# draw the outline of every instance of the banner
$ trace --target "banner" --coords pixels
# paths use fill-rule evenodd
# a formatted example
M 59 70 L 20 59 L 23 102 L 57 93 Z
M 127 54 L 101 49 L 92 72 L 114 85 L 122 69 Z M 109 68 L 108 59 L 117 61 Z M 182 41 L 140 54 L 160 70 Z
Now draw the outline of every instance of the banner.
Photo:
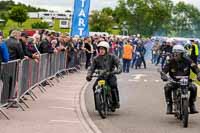
M 89 14 L 90 4 L 90 0 L 74 0 L 74 11 L 72 20 L 71 35 L 72 37 L 76 36 L 83 37 L 88 37 L 89 35 L 89 30 L 88 26 Z

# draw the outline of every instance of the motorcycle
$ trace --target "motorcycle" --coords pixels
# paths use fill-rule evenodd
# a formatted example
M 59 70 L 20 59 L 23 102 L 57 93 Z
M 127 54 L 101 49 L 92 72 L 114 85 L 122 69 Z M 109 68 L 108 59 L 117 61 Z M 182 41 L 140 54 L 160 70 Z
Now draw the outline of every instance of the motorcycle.
M 188 76 L 177 76 L 174 78 L 178 79 L 177 81 L 171 78 L 167 78 L 169 82 L 173 83 L 177 88 L 172 90 L 172 97 L 173 109 L 173 113 L 176 118 L 181 121 L 184 128 L 186 128 L 188 127 L 189 111 L 188 112 L 189 108 L 189 82 L 191 82 Z M 161 74 L 163 74 L 167 77 L 162 71 Z
M 106 72 L 101 70 L 96 70 L 94 75 L 91 77 L 97 77 L 97 85 L 95 87 L 94 94 L 96 107 L 98 112 L 101 117 L 101 118 L 105 119 L 108 115 L 109 112 L 115 112 L 115 107 L 113 106 L 113 102 L 112 97 L 111 88 L 107 83 L 106 79 L 109 75 L 110 74 Z

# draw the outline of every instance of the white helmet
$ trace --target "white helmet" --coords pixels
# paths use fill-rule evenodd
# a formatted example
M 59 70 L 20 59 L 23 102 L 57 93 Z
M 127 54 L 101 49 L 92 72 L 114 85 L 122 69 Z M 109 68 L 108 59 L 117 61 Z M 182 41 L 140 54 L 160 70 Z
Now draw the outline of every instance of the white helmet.
M 172 50 L 173 53 L 184 53 L 185 51 L 184 47 L 181 45 L 178 44 L 174 46 Z
M 103 47 L 107 49 L 108 52 L 109 50 L 109 43 L 105 41 L 101 41 L 97 46 L 99 49 L 99 47 Z

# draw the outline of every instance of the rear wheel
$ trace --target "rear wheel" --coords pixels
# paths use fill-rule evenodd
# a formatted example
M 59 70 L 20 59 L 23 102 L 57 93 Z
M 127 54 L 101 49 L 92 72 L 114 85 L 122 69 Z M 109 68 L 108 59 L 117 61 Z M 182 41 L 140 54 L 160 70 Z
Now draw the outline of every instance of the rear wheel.
M 187 99 L 183 99 L 182 104 L 182 115 L 183 127 L 187 128 L 188 126 L 188 119 L 189 115 L 188 110 L 188 100 Z

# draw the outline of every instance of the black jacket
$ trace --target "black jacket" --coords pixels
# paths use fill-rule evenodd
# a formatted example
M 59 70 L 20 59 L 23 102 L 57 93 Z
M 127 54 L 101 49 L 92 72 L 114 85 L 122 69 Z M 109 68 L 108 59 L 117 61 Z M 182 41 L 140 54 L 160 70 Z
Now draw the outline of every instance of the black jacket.
M 21 39 L 20 42 L 22 46 L 24 54 L 24 55 L 30 57 L 28 58 L 33 58 L 33 54 L 28 50 L 28 47 Z
M 190 76 L 190 69 L 192 69 L 192 71 L 196 74 L 198 74 L 200 71 L 196 64 L 192 61 L 190 57 L 186 56 L 185 56 L 179 61 L 177 61 L 173 58 L 172 58 L 169 60 L 167 62 L 163 69 L 163 72 L 167 74 L 169 72 L 170 77 L 174 79 L 174 80 L 178 80 L 174 77 L 177 76 Z
M 10 37 L 6 42 L 10 55 L 10 60 L 23 59 L 24 57 L 24 53 L 21 45 L 19 41 L 15 38 L 14 37 Z
M 41 54 L 46 53 L 54 53 L 54 49 L 52 47 L 50 42 L 46 39 L 42 41 L 39 46 L 39 50 Z
M 111 72 L 115 71 L 118 74 L 122 72 L 120 61 L 118 57 L 114 55 L 110 54 L 108 54 L 104 56 L 96 56 L 93 60 L 92 64 L 88 71 L 88 75 L 87 73 L 88 76 L 92 76 L 92 75 L 96 69 L 101 70 L 105 70 Z M 114 69 L 116 68 L 117 70 Z

